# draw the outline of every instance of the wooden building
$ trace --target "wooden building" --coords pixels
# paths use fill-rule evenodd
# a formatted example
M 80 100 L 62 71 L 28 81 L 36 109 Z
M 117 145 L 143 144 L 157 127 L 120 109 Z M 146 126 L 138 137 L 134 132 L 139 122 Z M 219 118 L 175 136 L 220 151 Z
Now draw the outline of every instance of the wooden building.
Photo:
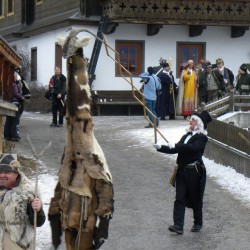
M 15 105 L 11 103 L 12 95 L 12 86 L 14 78 L 14 69 L 15 65 L 16 67 L 20 66 L 21 62 L 21 58 L 9 45 L 0 35 L 0 153 L 2 153 L 2 149 L 3 127 L 3 116 L 15 116 L 17 110 L 18 110 L 16 106 Z
M 144 71 L 149 66 L 158 66 L 160 57 L 166 59 L 171 58 L 173 62 L 172 69 L 177 80 L 180 74 L 180 66 L 189 59 L 193 59 L 197 65 L 201 59 L 207 59 L 214 63 L 218 57 L 223 58 L 226 67 L 231 68 L 236 76 L 241 63 L 250 63 L 250 49 L 249 45 L 250 35 L 249 29 L 250 23 L 250 0 L 222 0 L 218 1 L 212 0 L 201 1 L 195 0 L 182 1 L 178 0 L 125 0 L 37 0 L 0 0 L 0 33 L 16 50 L 28 53 L 31 63 L 30 77 L 26 78 L 31 83 L 47 85 L 50 77 L 53 73 L 55 65 L 59 65 L 66 75 L 66 66 L 65 61 L 61 56 L 61 49 L 57 44 L 57 37 L 67 34 L 69 28 L 73 26 L 82 27 L 96 34 L 105 17 L 105 24 L 102 28 L 107 42 L 120 53 L 122 65 L 132 73 L 135 86 L 141 86 L 137 75 Z M 106 51 L 102 48 L 94 60 L 95 78 L 92 85 L 92 89 L 97 91 L 104 90 L 121 91 L 130 90 L 130 86 L 125 82 L 114 62 L 106 55 Z M 84 48 L 85 56 L 92 58 L 95 39 L 93 38 L 88 47 Z M 77 36 L 90 35 L 88 34 L 80 34 Z

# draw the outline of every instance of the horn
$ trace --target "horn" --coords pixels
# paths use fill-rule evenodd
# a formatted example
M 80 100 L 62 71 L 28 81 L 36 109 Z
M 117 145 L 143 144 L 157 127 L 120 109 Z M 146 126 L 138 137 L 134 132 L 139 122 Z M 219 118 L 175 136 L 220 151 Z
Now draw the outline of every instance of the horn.
M 70 30 L 70 32 L 68 36 L 65 41 L 62 51 L 62 56 L 65 58 L 67 58 L 74 54 L 76 50 L 77 49 L 75 45 L 77 40 L 77 34 L 81 32 L 86 32 L 91 33 L 88 30 L 80 28 L 76 28 L 72 27 L 72 28 L 67 30 L 67 31 Z

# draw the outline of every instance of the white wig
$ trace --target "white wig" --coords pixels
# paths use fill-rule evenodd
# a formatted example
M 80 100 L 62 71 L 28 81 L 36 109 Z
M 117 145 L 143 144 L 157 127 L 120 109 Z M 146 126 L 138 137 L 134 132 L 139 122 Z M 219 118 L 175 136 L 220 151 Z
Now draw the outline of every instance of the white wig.
M 197 123 L 197 124 L 194 129 L 194 131 L 197 131 L 198 133 L 202 133 L 206 135 L 207 135 L 207 132 L 204 128 L 204 124 L 200 117 L 196 115 L 192 115 L 191 118 L 192 119 L 194 119 Z

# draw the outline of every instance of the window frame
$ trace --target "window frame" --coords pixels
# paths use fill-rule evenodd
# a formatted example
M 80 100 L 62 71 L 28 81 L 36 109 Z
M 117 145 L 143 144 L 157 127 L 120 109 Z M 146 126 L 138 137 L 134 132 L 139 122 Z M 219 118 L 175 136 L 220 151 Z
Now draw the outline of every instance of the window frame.
M 203 60 L 206 56 L 206 43 L 204 42 L 177 42 L 176 45 L 176 76 L 177 78 L 180 77 L 181 73 L 181 64 L 185 62 L 183 60 L 181 57 L 181 49 L 185 48 L 192 49 L 194 48 L 198 50 L 198 54 L 197 63 L 194 59 L 194 63 L 196 67 L 200 62 L 202 58 Z M 190 58 L 188 59 L 193 59 L 191 58 Z
M 36 81 L 37 79 L 37 47 L 33 47 L 32 49 L 31 47 L 31 81 Z M 35 51 L 35 55 L 34 53 Z
M 144 71 L 145 53 L 145 41 L 143 40 L 116 40 L 115 43 L 115 47 L 117 52 L 120 54 L 120 49 L 123 46 L 127 46 L 130 48 L 136 48 L 138 53 L 136 59 L 136 70 L 131 72 L 130 70 L 130 73 L 131 73 L 133 77 L 138 77 L 139 74 Z M 122 77 L 122 75 L 119 71 L 119 68 L 117 64 L 116 63 L 115 72 L 115 76 L 118 77 Z M 123 76 L 127 76 L 126 72 L 123 72 Z M 122 60 L 121 55 L 120 56 L 120 61 Z M 127 69 L 128 70 L 129 72 L 129 69 Z
M 14 0 L 7 0 L 7 16 L 13 16 L 14 14 L 15 5 L 14 4 Z M 11 11 L 10 9 L 9 11 L 9 3 L 11 3 L 12 7 Z

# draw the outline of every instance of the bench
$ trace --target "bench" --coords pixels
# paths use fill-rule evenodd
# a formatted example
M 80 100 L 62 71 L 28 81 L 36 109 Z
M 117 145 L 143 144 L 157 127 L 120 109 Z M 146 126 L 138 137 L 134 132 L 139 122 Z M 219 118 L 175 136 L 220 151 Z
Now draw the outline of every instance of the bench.
M 131 91 L 97 91 L 97 93 L 95 95 L 95 102 L 97 109 L 97 113 L 99 117 L 101 114 L 101 107 L 104 106 L 118 106 L 116 105 L 122 106 L 122 105 L 127 107 L 127 113 L 130 117 L 131 113 L 131 107 L 133 106 L 137 106 L 141 105 L 141 104 L 137 102 L 137 100 L 133 97 L 132 93 L 132 89 Z M 142 100 L 140 93 L 136 92 L 135 91 L 135 95 L 141 100 Z

